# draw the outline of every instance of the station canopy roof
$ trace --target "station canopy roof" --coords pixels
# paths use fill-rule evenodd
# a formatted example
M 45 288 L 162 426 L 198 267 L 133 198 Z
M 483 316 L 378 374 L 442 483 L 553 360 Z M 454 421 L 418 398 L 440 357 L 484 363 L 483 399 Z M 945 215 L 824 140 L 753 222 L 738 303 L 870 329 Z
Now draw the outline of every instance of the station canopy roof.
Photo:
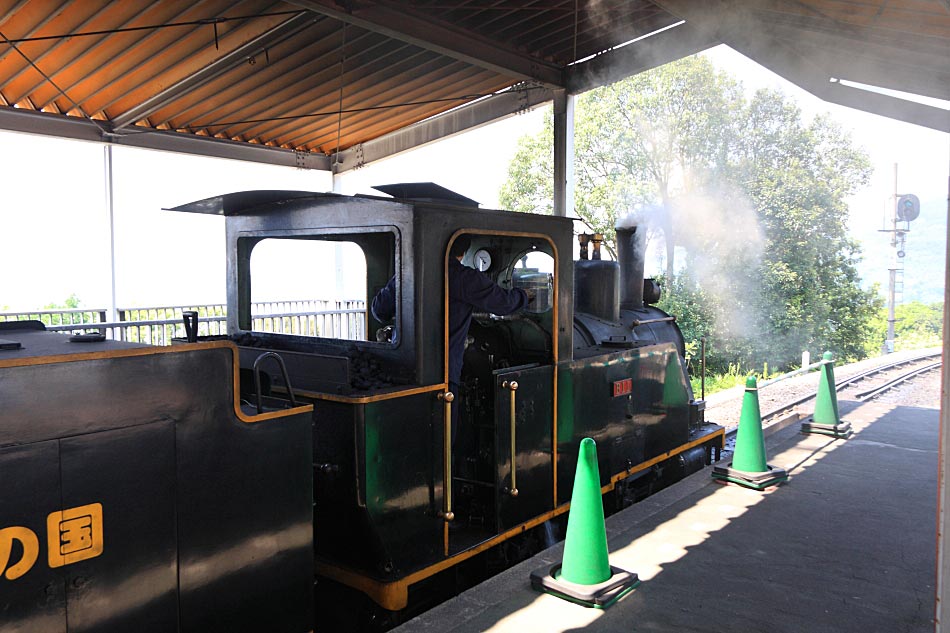
M 577 94 L 723 43 L 825 100 L 949 132 L 949 110 L 866 91 L 851 81 L 950 101 L 950 0 L 419 0 L 370 2 L 361 0 L 200 0 L 0 0 L 0 128 L 144 147 L 341 171 L 528 109 L 562 94 Z

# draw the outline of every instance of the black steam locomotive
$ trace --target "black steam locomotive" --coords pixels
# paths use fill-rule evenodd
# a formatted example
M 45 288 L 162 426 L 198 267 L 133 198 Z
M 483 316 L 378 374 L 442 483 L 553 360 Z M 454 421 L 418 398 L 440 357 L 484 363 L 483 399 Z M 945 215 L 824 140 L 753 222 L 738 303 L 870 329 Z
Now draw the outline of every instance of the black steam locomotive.
M 682 337 L 672 317 L 649 305 L 659 296 L 655 283 L 643 280 L 643 238 L 636 229 L 618 229 L 618 262 L 600 259 L 599 236 L 581 236 L 581 259 L 573 262 L 573 222 L 565 218 L 476 209 L 474 202 L 428 183 L 381 188 L 393 198 L 273 191 L 233 193 L 177 207 L 181 211 L 224 215 L 227 229 L 228 334 L 160 349 L 111 341 L 73 343 L 34 324 L 0 324 L 0 400 L 0 482 L 0 549 L 0 630 L 55 630 L 308 631 L 344 595 L 361 595 L 367 604 L 350 612 L 408 613 L 473 561 L 512 549 L 525 555 L 524 539 L 567 512 L 578 444 L 584 436 L 597 440 L 603 490 L 618 507 L 703 467 L 723 441 L 723 428 L 703 421 L 703 402 L 694 400 L 684 368 Z M 398 303 L 394 324 L 378 323 L 368 309 L 333 331 L 299 323 L 294 331 L 266 331 L 252 312 L 272 287 L 306 289 L 343 275 L 369 299 L 395 275 Z M 473 241 L 462 262 L 482 270 L 504 287 L 530 288 L 537 299 L 529 311 L 507 316 L 475 314 L 466 344 L 460 394 L 447 392 L 447 269 L 449 248 L 464 233 Z M 459 426 L 453 447 L 450 408 L 458 406 Z

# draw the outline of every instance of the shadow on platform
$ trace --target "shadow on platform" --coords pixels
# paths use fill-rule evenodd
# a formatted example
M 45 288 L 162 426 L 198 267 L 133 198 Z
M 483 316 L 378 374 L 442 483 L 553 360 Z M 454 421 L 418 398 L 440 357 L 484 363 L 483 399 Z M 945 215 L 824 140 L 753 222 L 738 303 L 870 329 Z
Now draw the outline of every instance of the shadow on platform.
M 852 423 L 856 434 L 849 440 L 799 434 L 795 426 L 768 438 L 769 463 L 789 469 L 789 482 L 763 492 L 713 482 L 708 469 L 607 519 L 611 564 L 638 573 L 643 584 L 609 610 L 586 609 L 530 589 L 529 571 L 560 561 L 562 545 L 556 546 L 396 629 L 401 633 L 422 631 L 457 632 L 609 632 L 632 631 L 813 633 L 882 631 L 929 632 L 933 628 L 938 410 L 841 401 L 842 417 Z

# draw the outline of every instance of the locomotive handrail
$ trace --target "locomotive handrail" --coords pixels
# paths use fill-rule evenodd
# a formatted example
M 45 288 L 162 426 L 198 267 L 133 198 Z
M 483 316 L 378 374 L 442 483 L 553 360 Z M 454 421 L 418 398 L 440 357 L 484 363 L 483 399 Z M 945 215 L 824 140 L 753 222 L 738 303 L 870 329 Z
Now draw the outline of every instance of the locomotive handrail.
M 450 391 L 446 391 L 438 394 L 438 398 L 444 402 L 444 440 L 443 444 L 444 452 L 444 465 L 443 474 L 444 480 L 443 507 L 442 516 L 445 521 L 450 523 L 454 518 L 454 513 L 452 510 L 452 466 L 451 462 L 452 446 L 452 438 L 451 409 L 454 398 L 454 394 Z M 448 544 L 446 541 L 446 556 Z
M 295 397 L 283 359 L 276 352 L 265 352 L 256 358 L 253 365 L 253 369 L 256 391 L 256 405 L 258 414 L 263 413 L 263 401 L 260 376 L 260 364 L 267 358 L 273 358 L 278 364 L 289 398 L 292 408 L 297 406 Z
M 511 485 L 509 491 L 510 496 L 517 497 L 519 493 L 516 480 L 516 392 L 519 386 L 516 381 L 503 381 L 502 387 L 508 389 L 510 394 L 510 419 L 511 423 L 510 432 L 510 454 L 511 464 L 510 469 Z
M 662 317 L 650 319 L 640 320 L 634 319 L 631 324 L 631 328 L 637 327 L 641 325 L 664 322 L 676 322 L 676 316 L 668 316 L 666 317 Z

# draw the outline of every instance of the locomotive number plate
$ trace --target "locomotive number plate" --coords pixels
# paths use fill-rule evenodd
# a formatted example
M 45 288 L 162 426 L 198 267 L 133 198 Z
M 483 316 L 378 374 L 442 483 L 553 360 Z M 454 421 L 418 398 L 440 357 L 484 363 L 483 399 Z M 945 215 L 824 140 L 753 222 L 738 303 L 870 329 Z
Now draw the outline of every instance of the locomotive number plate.
M 617 397 L 630 394 L 632 393 L 632 378 L 627 378 L 625 379 L 613 382 L 613 397 Z

